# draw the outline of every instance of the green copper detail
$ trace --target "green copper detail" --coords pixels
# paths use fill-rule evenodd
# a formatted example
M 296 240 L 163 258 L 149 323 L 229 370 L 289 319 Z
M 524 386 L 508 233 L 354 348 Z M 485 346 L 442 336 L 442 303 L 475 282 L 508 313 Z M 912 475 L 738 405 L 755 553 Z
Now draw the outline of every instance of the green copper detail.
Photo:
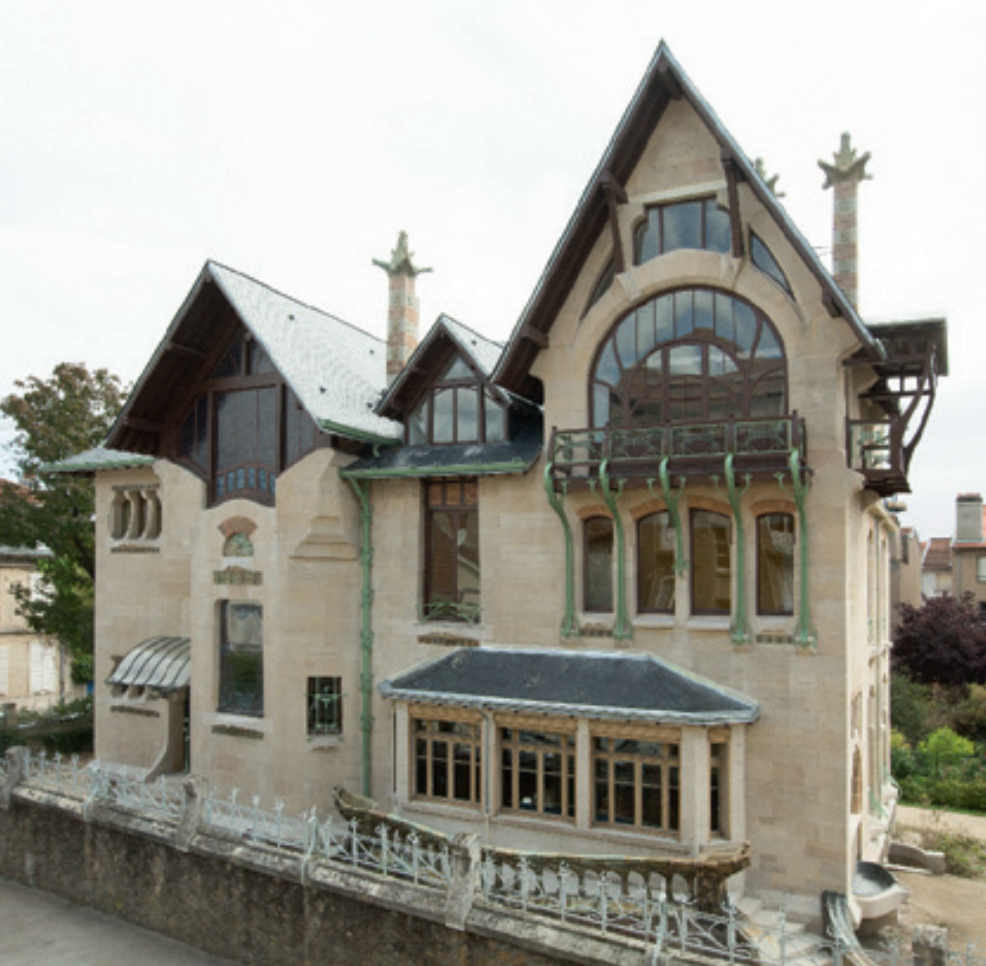
M 574 555 L 572 530 L 564 509 L 564 500 L 567 494 L 567 484 L 563 483 L 561 494 L 555 491 L 552 480 L 553 464 L 549 462 L 546 466 L 544 476 L 544 486 L 549 504 L 558 517 L 562 525 L 565 539 L 565 609 L 561 627 L 561 634 L 564 639 L 581 637 L 581 630 L 575 612 L 574 571 Z
M 731 629 L 731 640 L 735 645 L 749 644 L 751 637 L 747 616 L 745 550 L 745 534 L 741 509 L 741 501 L 752 485 L 749 473 L 744 478 L 744 486 L 741 491 L 737 490 L 733 465 L 734 455 L 730 454 L 726 456 L 724 469 L 728 501 L 732 509 L 736 528 L 736 603 L 735 620 Z M 713 482 L 718 490 L 718 480 L 713 476 Z
M 809 487 L 806 479 L 802 479 L 798 449 L 792 449 L 789 458 L 790 473 L 792 480 L 790 491 L 794 498 L 798 513 L 798 529 L 800 540 L 800 588 L 799 615 L 794 637 L 795 643 L 803 647 L 813 647 L 817 642 L 817 635 L 810 616 L 808 534 L 806 507 L 806 498 Z M 784 473 L 777 473 L 776 477 L 782 490 L 789 491 L 783 480 Z
M 359 501 L 362 531 L 361 548 L 362 583 L 361 599 L 362 609 L 361 640 L 362 663 L 361 674 L 361 695 L 362 701 L 361 720 L 362 742 L 362 794 L 370 798 L 372 790 L 372 738 L 373 726 L 372 705 L 373 683 L 373 650 L 372 607 L 373 593 L 371 580 L 373 551 L 372 542 L 372 508 L 370 500 L 370 484 L 350 477 L 349 482 Z
M 633 636 L 633 628 L 628 616 L 626 594 L 626 570 L 625 535 L 617 504 L 624 490 L 625 481 L 620 480 L 614 492 L 609 480 L 608 459 L 601 462 L 599 472 L 599 496 L 609 511 L 613 520 L 616 539 L 617 591 L 613 637 L 618 640 L 630 640 Z M 590 487 L 595 493 L 595 481 L 590 481 Z
M 661 461 L 659 473 L 663 496 L 668 508 L 676 536 L 676 554 L 674 569 L 676 575 L 683 576 L 689 566 L 684 554 L 684 534 L 678 504 L 685 486 L 685 477 L 680 478 L 678 490 L 671 489 L 668 467 L 670 457 L 666 456 Z M 651 495 L 655 496 L 651 479 L 647 483 Z

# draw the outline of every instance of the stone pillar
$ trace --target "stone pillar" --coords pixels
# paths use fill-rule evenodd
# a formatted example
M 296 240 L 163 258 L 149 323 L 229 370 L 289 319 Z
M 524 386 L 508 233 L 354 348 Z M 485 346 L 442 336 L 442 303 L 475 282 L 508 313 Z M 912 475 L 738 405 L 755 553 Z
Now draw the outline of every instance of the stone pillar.
M 858 159 L 855 149 L 851 147 L 849 133 L 842 133 L 840 151 L 833 155 L 833 165 L 820 160 L 819 165 L 827 176 L 823 189 L 834 187 L 833 250 L 833 274 L 836 282 L 852 305 L 858 307 L 857 185 L 861 182 L 872 177 L 865 172 L 865 166 L 870 157 L 868 152 Z
M 445 914 L 445 925 L 451 929 L 462 931 L 479 889 L 482 854 L 478 835 L 469 833 L 458 833 L 451 841 L 449 847 L 452 878 L 446 897 Z
M 387 381 L 389 385 L 403 369 L 418 343 L 419 308 L 415 290 L 415 281 L 418 274 L 430 272 L 431 268 L 419 268 L 413 264 L 412 255 L 408 248 L 407 233 L 401 230 L 389 262 L 374 259 L 373 264 L 383 269 L 388 275 L 389 289 L 387 340 Z
M 27 769 L 28 749 L 24 747 L 13 747 L 8 749 L 6 753 L 7 769 L 6 777 L 0 775 L 0 809 L 9 810 L 12 793 L 17 785 L 27 777 Z

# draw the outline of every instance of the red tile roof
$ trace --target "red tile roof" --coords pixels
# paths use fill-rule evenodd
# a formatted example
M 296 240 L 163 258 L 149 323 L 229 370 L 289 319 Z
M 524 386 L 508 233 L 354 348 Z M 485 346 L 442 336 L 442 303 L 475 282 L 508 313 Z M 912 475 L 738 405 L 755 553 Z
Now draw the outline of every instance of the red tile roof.
M 923 560 L 923 570 L 951 570 L 951 537 L 933 537 L 928 541 Z

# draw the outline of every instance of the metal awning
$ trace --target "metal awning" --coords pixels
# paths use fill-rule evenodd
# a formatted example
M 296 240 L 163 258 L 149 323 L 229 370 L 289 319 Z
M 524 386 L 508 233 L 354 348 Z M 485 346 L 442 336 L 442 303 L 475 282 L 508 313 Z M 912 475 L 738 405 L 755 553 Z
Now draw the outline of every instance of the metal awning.
M 188 687 L 190 680 L 190 639 L 186 637 L 172 637 L 158 636 L 146 640 L 135 646 L 122 660 L 106 682 L 111 687 L 144 687 L 164 695 L 175 693 Z

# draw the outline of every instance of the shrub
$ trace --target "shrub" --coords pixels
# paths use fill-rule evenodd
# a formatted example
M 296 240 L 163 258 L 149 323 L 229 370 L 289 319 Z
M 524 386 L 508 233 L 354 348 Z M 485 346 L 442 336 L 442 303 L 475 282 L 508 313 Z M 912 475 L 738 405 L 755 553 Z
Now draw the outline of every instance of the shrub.
M 969 758 L 974 754 L 975 750 L 973 743 L 967 739 L 960 736 L 948 728 L 939 728 L 919 744 L 919 751 L 930 761 L 933 771 L 936 776 L 940 773 L 941 766 L 955 765 L 964 759 Z

